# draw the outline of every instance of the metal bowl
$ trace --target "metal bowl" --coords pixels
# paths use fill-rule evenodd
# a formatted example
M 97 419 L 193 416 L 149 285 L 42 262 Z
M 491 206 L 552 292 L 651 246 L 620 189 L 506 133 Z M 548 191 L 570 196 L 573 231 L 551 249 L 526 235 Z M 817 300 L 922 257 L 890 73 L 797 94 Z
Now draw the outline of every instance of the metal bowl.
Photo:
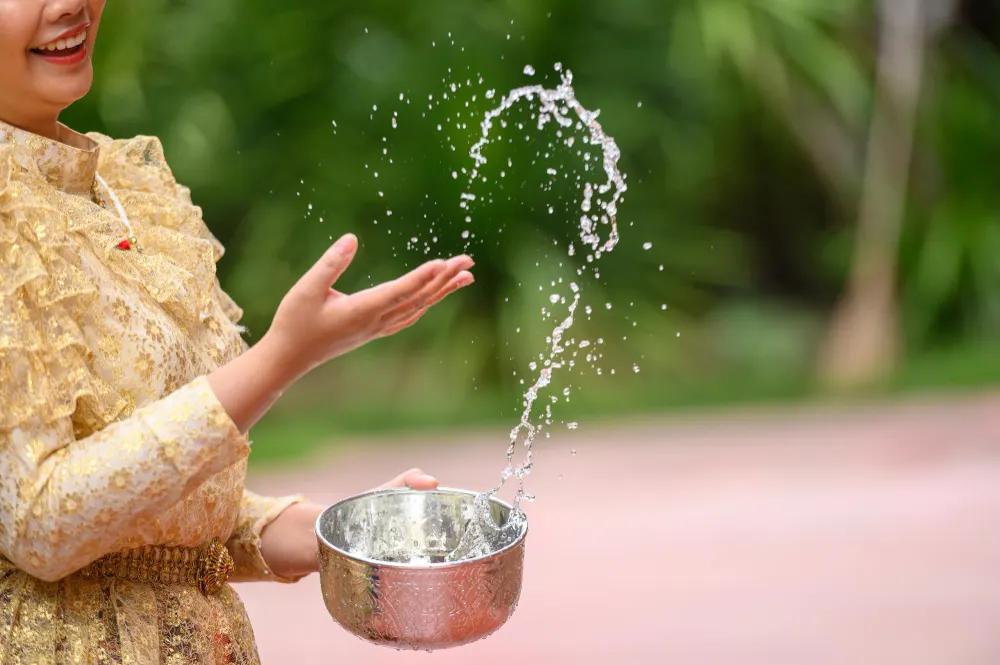
M 401 649 L 432 650 L 460 646 L 485 638 L 500 628 L 512 614 L 520 597 L 527 524 L 490 543 L 487 555 L 453 562 L 446 559 L 457 548 L 468 525 L 476 495 L 472 492 L 440 488 L 432 491 L 378 490 L 347 499 L 327 508 L 317 520 L 316 529 L 319 541 L 321 586 L 325 604 L 332 617 L 349 632 L 372 643 Z M 506 525 L 512 506 L 494 498 L 488 504 L 494 523 Z

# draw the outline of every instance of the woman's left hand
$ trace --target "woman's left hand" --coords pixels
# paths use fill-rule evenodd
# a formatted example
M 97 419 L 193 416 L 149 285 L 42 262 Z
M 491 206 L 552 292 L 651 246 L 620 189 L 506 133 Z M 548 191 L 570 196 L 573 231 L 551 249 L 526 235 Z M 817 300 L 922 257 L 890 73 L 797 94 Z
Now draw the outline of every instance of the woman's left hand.
M 318 571 L 319 567 L 317 542 L 314 529 L 315 522 L 326 507 L 315 504 L 304 503 L 291 506 L 266 527 L 261 536 L 261 552 L 269 568 L 276 574 L 284 578 L 294 579 Z M 439 480 L 416 468 L 403 473 L 379 487 L 378 489 L 401 488 L 410 488 L 414 490 L 432 490 L 438 488 Z

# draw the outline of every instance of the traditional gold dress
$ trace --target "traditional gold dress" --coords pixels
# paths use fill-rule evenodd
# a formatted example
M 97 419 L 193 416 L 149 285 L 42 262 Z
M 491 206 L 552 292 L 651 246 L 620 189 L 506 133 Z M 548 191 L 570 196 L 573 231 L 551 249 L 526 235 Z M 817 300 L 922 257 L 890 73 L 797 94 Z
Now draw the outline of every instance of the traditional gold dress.
M 113 553 L 156 545 L 204 549 L 214 538 L 224 542 L 236 563 L 232 580 L 274 580 L 259 552 L 260 530 L 300 497 L 275 499 L 256 496 L 244 489 L 249 444 L 228 416 L 203 377 L 245 350 L 238 321 L 241 311 L 220 288 L 214 269 L 223 249 L 204 224 L 187 190 L 177 184 L 154 137 L 115 141 L 99 135 L 72 135 L 83 150 L 0 124 L 0 665 L 84 663 L 186 664 L 258 663 L 254 639 L 244 608 L 231 586 L 210 594 L 187 582 L 150 582 L 142 565 L 112 577 L 85 577 L 78 572 Z M 120 215 L 124 212 L 142 251 L 122 241 L 129 236 Z M 120 213 L 96 184 L 103 181 L 122 205 Z M 147 559 L 160 558 L 160 548 L 145 549 Z

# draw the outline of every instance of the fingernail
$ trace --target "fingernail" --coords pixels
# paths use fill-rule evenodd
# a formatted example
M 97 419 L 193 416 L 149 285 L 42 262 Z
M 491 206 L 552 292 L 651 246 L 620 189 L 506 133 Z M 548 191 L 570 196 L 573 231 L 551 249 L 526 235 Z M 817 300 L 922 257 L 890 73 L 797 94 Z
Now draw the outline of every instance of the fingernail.
M 356 237 L 352 234 L 346 234 L 346 235 L 337 240 L 332 249 L 337 252 L 343 255 L 347 255 L 351 253 L 353 247 L 357 241 Z
M 421 484 L 437 484 L 438 481 L 433 477 L 426 474 L 414 476 L 414 481 L 417 481 Z

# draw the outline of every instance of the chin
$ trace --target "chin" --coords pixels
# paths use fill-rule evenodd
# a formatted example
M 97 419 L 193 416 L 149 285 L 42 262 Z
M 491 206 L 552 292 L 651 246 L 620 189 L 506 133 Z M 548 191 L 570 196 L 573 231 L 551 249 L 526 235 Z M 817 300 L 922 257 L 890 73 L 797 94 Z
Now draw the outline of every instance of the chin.
M 89 64 L 72 76 L 65 77 L 61 80 L 52 82 L 46 86 L 41 96 L 54 106 L 65 108 L 86 96 L 89 92 L 93 83 L 93 68 Z

